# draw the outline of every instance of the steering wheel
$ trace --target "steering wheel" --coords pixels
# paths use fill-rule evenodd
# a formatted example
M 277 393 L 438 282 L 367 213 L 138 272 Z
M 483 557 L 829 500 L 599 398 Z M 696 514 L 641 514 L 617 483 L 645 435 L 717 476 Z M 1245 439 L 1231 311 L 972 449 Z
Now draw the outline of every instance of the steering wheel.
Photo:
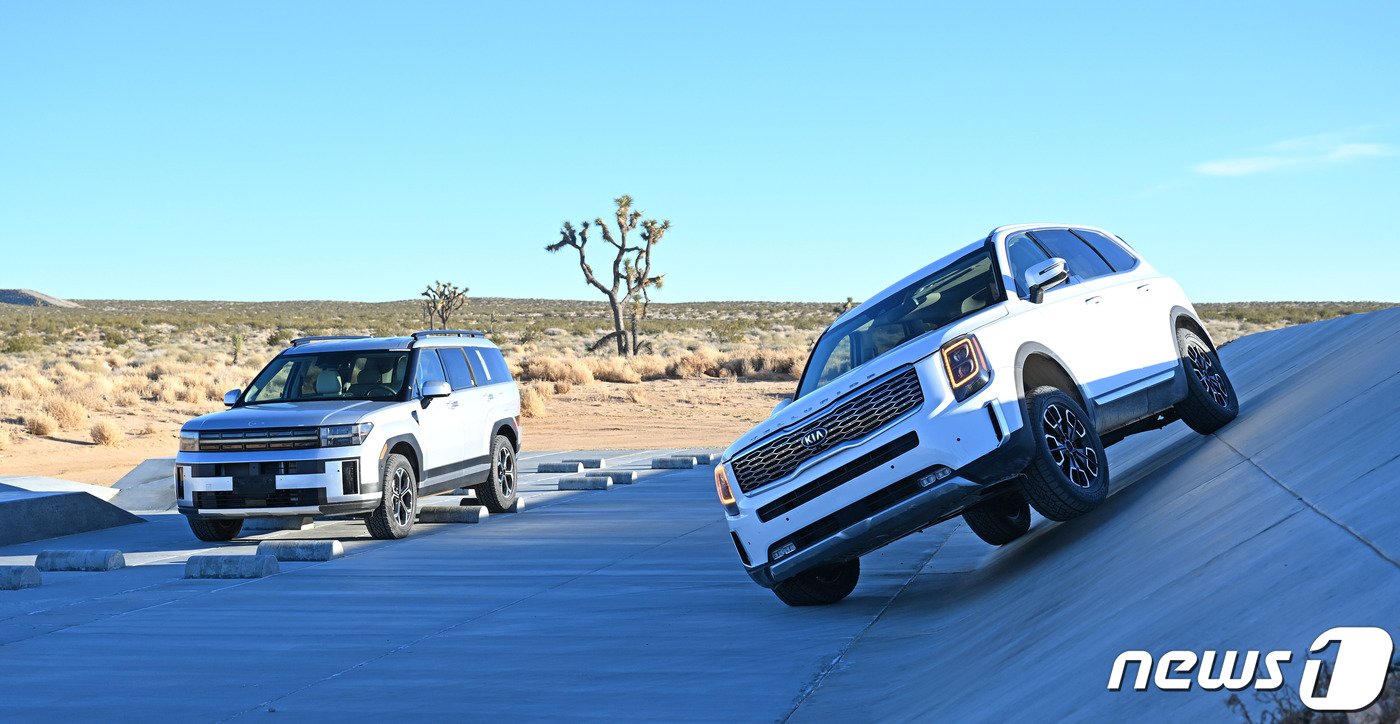
M 397 393 L 393 388 L 386 385 L 376 384 L 366 389 L 363 394 L 368 397 L 383 397 L 392 396 Z

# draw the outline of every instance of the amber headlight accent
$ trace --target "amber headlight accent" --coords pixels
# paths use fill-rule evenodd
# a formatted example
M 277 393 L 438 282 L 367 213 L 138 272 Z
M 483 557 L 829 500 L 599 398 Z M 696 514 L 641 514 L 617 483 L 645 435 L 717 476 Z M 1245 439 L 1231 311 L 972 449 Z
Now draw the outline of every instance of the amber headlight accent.
M 963 401 L 984 387 L 990 380 L 990 373 L 980 345 L 975 336 L 967 335 L 953 340 L 944 345 L 941 350 L 946 375 L 957 401 Z
M 715 466 L 715 481 L 718 497 L 729 515 L 738 515 L 739 511 L 729 483 L 726 470 L 724 464 L 720 464 Z

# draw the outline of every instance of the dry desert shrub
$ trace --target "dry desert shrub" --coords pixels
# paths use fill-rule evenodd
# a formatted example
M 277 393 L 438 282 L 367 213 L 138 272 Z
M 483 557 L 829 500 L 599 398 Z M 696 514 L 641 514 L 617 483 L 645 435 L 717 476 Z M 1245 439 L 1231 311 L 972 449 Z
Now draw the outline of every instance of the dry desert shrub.
M 30 378 L 17 376 L 13 378 L 0 379 L 0 397 L 18 400 L 33 400 L 39 397 L 38 388 Z
M 124 435 L 120 427 L 115 423 L 109 420 L 99 420 L 90 427 L 90 435 L 93 442 L 99 445 L 110 447 L 119 447 L 124 440 Z
M 128 389 L 124 389 L 113 393 L 112 398 L 112 402 L 117 408 L 130 409 L 139 405 L 141 401 L 141 397 L 136 393 Z
M 626 359 L 614 356 L 602 358 L 589 358 L 586 363 L 593 377 L 599 381 L 634 384 L 641 382 L 641 376 L 631 367 Z
M 88 421 L 88 410 L 78 402 L 60 397 L 50 397 L 43 402 L 43 410 L 63 429 L 79 429 Z
M 10 445 L 12 440 L 10 431 L 8 426 L 0 426 L 0 450 L 4 450 Z
M 526 379 L 554 382 L 565 381 L 575 384 L 588 384 L 593 382 L 594 378 L 587 365 L 577 359 L 557 357 L 536 357 L 524 362 L 522 377 Z
M 631 357 L 628 361 L 631 368 L 643 379 L 657 379 L 665 377 L 669 366 L 667 360 L 660 355 L 652 354 L 644 354 Z
M 707 346 L 698 348 L 683 355 L 669 365 L 668 372 L 669 376 L 683 379 L 707 376 L 712 377 L 718 376 L 721 368 L 721 359 L 718 351 L 712 347 Z
M 32 435 L 42 437 L 46 437 L 54 434 L 58 428 L 58 423 L 49 415 L 42 413 L 33 413 L 24 416 L 23 421 L 24 427 L 27 432 Z
M 572 383 L 566 380 L 560 380 L 552 383 L 552 392 L 557 395 L 567 394 L 571 391 L 573 386 Z
M 160 433 L 160 428 L 158 428 L 156 424 L 152 422 L 149 422 L 137 433 L 142 436 L 151 436 Z
M 649 397 L 642 386 L 630 388 L 627 394 L 628 398 L 632 403 L 639 404 L 645 404 L 649 401 Z
M 528 418 L 537 418 L 545 416 L 545 400 L 538 388 L 533 385 L 525 387 L 521 390 L 520 401 L 521 415 Z

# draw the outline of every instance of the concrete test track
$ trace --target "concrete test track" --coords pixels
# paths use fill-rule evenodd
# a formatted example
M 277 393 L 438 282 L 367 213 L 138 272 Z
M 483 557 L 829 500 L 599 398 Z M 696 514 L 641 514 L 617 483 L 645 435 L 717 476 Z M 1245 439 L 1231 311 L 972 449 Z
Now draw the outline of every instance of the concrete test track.
M 651 459 L 678 451 L 607 452 L 609 469 L 638 471 L 636 483 L 598 491 L 558 492 L 559 475 L 525 474 L 526 513 L 491 517 L 476 525 L 421 525 L 404 541 L 370 542 L 357 522 L 318 522 L 313 529 L 270 533 L 211 548 L 194 540 L 176 514 L 147 515 L 147 523 L 0 548 L 0 565 L 30 565 L 41 550 L 118 549 L 127 567 L 107 572 L 45 572 L 42 587 L 0 593 L 0 719 L 221 720 L 283 715 L 304 719 L 380 719 L 397 716 L 539 719 L 937 720 L 1180 719 L 1231 720 L 1223 692 L 1106 692 L 1111 663 L 1125 649 L 1292 649 L 1298 666 L 1313 636 L 1336 625 L 1372 625 L 1397 633 L 1400 592 L 1400 309 L 1254 335 L 1227 346 L 1221 352 L 1243 401 L 1243 415 L 1217 435 L 1203 439 L 1179 424 L 1129 439 L 1110 450 L 1115 492 L 1097 512 L 1063 525 L 1037 519 L 1029 535 L 999 550 L 981 543 L 957 520 L 934 527 L 865 558 L 861 583 L 848 601 L 828 608 L 790 609 L 750 582 L 738 564 L 714 494 L 709 468 L 650 470 Z M 343 542 L 344 556 L 323 562 L 281 561 L 278 574 L 251 580 L 185 580 L 184 560 L 194 554 L 254 554 L 258 541 L 332 537 Z M 583 453 L 524 454 L 521 469 Z

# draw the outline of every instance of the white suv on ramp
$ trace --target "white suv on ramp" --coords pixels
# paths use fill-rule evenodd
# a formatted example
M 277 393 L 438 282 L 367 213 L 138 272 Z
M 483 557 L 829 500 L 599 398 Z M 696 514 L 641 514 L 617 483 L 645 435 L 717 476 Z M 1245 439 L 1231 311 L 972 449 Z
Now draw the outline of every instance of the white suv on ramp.
M 1236 417 L 1239 403 L 1210 338 L 1178 283 L 1154 270 L 1116 235 L 1091 227 L 1041 224 L 999 227 L 986 237 L 935 262 L 839 317 L 815 344 L 793 399 L 780 402 L 770 417 L 727 449 L 714 473 L 737 551 L 750 576 L 791 606 L 838 602 L 852 591 L 859 575 L 859 557 L 898 539 L 958 515 L 986 542 L 1002 546 L 1030 529 L 1030 505 L 1050 520 L 1064 521 L 1090 511 L 1108 496 L 1109 472 L 1103 447 L 1133 433 L 1159 428 L 1178 418 L 1207 435 Z
M 230 409 L 193 419 L 183 426 L 175 468 L 178 508 L 200 540 L 221 541 L 236 538 L 246 517 L 363 515 L 374 538 L 406 537 L 415 522 L 419 497 L 472 486 L 482 504 L 495 513 L 512 508 L 516 498 L 516 456 L 520 447 L 519 394 L 500 350 L 478 331 L 434 330 L 393 338 L 336 336 L 300 338 L 273 359 L 245 390 L 231 390 L 224 398 Z

